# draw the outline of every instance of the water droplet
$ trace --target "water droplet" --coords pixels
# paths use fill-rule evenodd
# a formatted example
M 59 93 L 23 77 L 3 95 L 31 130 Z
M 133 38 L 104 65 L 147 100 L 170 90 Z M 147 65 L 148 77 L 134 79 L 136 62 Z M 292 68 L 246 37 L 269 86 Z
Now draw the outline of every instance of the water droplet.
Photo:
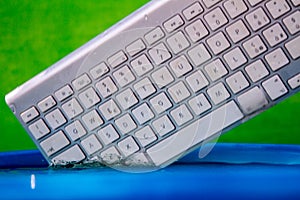
M 145 15 L 144 18 L 146 22 L 148 19 L 148 15 Z

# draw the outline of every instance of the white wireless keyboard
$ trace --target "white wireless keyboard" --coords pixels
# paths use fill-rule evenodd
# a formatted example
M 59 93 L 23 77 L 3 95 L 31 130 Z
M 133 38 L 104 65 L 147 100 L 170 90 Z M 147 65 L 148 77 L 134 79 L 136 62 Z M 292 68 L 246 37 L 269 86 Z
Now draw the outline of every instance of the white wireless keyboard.
M 108 30 L 7 95 L 6 102 L 24 127 L 49 163 L 55 165 L 96 162 L 112 166 L 151 166 L 156 169 L 166 166 L 206 142 L 235 127 L 300 90 L 300 0 L 171 0 L 167 1 L 153 0 Z

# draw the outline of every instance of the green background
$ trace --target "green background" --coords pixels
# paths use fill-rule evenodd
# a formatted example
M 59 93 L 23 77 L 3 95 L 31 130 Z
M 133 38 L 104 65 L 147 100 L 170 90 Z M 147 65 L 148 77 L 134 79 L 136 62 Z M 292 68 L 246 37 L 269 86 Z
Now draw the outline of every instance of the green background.
M 10 111 L 6 105 L 4 99 L 5 94 L 43 70 L 103 31 L 139 7 L 147 2 L 147 0 L 87 0 L 83 1 L 75 0 L 53 0 L 49 1 L 41 0 L 0 0 L 0 7 L 0 105 L 0 151 L 8 151 L 15 150 L 32 149 L 36 148 L 34 144 Z M 300 144 L 300 93 L 292 97 L 253 119 L 220 137 L 218 141 L 227 142 L 262 143 Z

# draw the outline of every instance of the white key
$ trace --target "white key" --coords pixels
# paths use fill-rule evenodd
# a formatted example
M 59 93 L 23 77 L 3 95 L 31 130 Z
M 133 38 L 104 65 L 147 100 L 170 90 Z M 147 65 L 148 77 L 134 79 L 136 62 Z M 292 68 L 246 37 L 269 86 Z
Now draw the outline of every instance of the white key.
M 101 77 L 109 72 L 109 69 L 107 65 L 103 62 L 101 62 L 90 70 L 91 76 L 95 79 L 97 79 Z
M 168 92 L 174 101 L 175 103 L 179 103 L 184 100 L 190 96 L 190 93 L 182 81 L 181 81 L 177 83 L 176 84 L 169 88 L 168 87 Z
M 134 140 L 132 136 L 130 136 L 126 138 L 125 139 L 118 143 L 118 146 L 123 154 L 124 154 L 125 157 L 127 157 L 131 155 L 139 150 L 139 147 Z
M 28 127 L 30 131 L 35 138 L 36 140 L 37 138 L 37 140 L 46 135 L 51 131 L 49 129 L 43 120 L 41 119 L 39 119 L 39 120 L 35 122 Z
M 246 19 L 247 21 L 250 25 L 253 31 L 256 31 L 262 28 L 268 24 L 269 22 L 270 24 L 270 19 L 268 18 L 266 14 L 263 10 L 262 8 L 259 8 L 254 11 L 247 15 L 246 14 Z
M 170 48 L 173 52 L 175 54 L 177 54 L 181 52 L 190 46 L 190 45 L 187 39 L 184 34 L 180 31 L 170 37 L 166 40 Z
M 153 73 L 152 72 L 152 77 L 156 85 L 160 88 L 162 88 L 166 86 L 175 80 L 174 79 L 173 77 L 167 68 L 168 67 L 163 67 L 159 69 Z
M 171 159 L 174 159 L 192 147 L 207 139 L 243 118 L 243 115 L 235 103 L 232 101 L 228 103 L 215 110 L 209 114 L 197 120 L 188 126 L 180 130 L 161 142 L 156 144 L 147 150 L 149 156 L 156 166 L 160 166 L 165 163 Z
M 89 112 L 82 117 L 82 119 L 84 123 L 88 129 L 90 131 L 91 131 L 97 128 L 104 123 L 103 122 L 103 121 L 99 115 L 96 110 L 93 110 Z
M 300 0 L 291 0 L 294 6 L 299 6 L 300 4 Z
M 243 90 L 249 86 L 250 85 L 249 83 L 241 71 L 238 71 L 238 72 L 232 75 L 228 78 L 227 77 L 226 81 L 230 88 L 235 94 Z
M 130 108 L 136 104 L 138 103 L 138 101 L 136 97 L 133 93 L 131 89 L 129 88 L 125 90 L 120 93 L 121 94 L 116 95 L 116 98 L 119 104 L 124 110 L 126 110 Z
M 98 136 L 104 144 L 105 145 L 111 144 L 111 143 L 115 141 L 119 138 L 119 135 L 116 131 L 114 127 L 110 124 L 105 127 L 99 130 L 97 134 Z
M 203 0 L 203 2 L 207 8 L 209 8 L 213 6 L 222 0 Z
M 242 20 L 239 20 L 226 28 L 226 32 L 227 32 L 231 40 L 235 43 L 236 43 L 242 40 L 248 36 L 249 36 L 250 32 L 249 31 Z
M 135 137 L 140 143 L 143 147 L 144 147 L 150 144 L 155 141 L 156 141 L 157 138 L 152 129 L 148 126 L 146 126 L 135 133 Z
M 153 85 L 149 79 L 150 78 L 144 78 L 144 79 L 135 84 L 134 87 L 135 91 L 139 94 L 138 95 L 141 99 L 145 99 L 146 98 L 155 92 L 156 92 L 156 90 Z
M 149 50 L 149 54 L 153 60 L 156 65 L 159 65 L 163 63 L 171 58 L 171 55 L 169 51 L 166 46 L 162 43 L 161 43 Z
M 100 153 L 100 157 L 104 163 L 105 164 L 109 165 L 118 164 L 120 162 L 121 158 L 121 156 L 117 149 L 113 146 L 110 147 L 104 151 Z
M 153 118 L 154 116 L 153 112 L 152 112 L 146 103 L 143 103 L 143 104 L 133 110 L 132 111 L 133 114 L 139 123 L 141 125 Z
M 193 4 L 184 10 L 183 9 L 183 14 L 186 19 L 189 20 L 190 20 L 201 14 L 203 12 L 203 8 L 201 6 L 199 2 L 197 2 Z
M 209 103 L 207 99 L 204 95 L 204 94 L 200 93 L 202 94 L 200 94 L 193 98 L 189 101 L 189 104 L 191 108 L 197 116 L 198 115 L 199 115 L 210 109 L 212 107 L 210 103 Z
M 54 164 L 75 163 L 73 162 L 77 163 L 85 159 L 85 156 L 82 151 L 79 147 L 78 145 L 75 145 L 65 151 L 51 160 Z
M 283 19 L 283 21 L 285 25 L 291 34 L 295 34 L 299 32 L 300 30 L 300 12 L 299 10 L 295 12 L 287 17 Z
M 148 33 L 144 36 L 145 38 L 145 39 L 149 45 L 152 45 L 153 44 L 165 36 L 165 35 L 161 28 L 159 27 L 156 28 Z
M 135 76 L 133 75 L 131 71 L 128 67 L 129 66 L 125 66 L 121 68 L 113 73 L 113 75 L 118 84 L 122 87 L 123 87 L 129 84 L 135 80 Z
M 221 78 L 227 74 L 228 72 L 224 65 L 223 64 L 220 59 L 218 59 L 214 61 L 205 66 L 204 68 L 207 74 L 208 74 L 212 81 L 215 81 Z
M 268 104 L 268 102 L 263 91 L 257 86 L 253 88 L 244 93 L 237 98 L 238 101 L 242 109 L 245 114 L 250 114 L 262 108 L 266 105 Z
M 77 120 L 76 121 L 67 126 L 66 127 L 65 129 L 67 134 L 68 134 L 72 141 L 75 141 L 80 138 L 87 134 L 86 130 L 83 127 L 81 123 Z
M 232 50 L 224 55 L 224 58 L 226 62 L 232 71 L 240 67 L 248 61 L 242 52 L 239 47 L 237 47 Z
M 55 109 L 55 110 L 46 115 L 45 118 L 48 123 L 53 130 L 54 130 L 61 126 L 67 122 L 65 118 L 59 109 Z
M 116 92 L 117 92 L 118 89 L 115 84 L 110 77 L 107 77 L 97 83 L 96 86 L 97 89 L 103 98 L 106 98 L 110 96 Z
M 179 77 L 183 76 L 188 73 L 188 72 L 192 70 L 192 67 L 184 55 L 183 55 L 179 57 L 169 63 L 170 66 L 176 76 L 176 77 L 180 78 Z
M 199 66 L 210 59 L 211 57 L 210 53 L 207 50 L 205 46 L 201 43 L 192 49 L 188 51 L 188 54 L 191 60 L 194 64 L 195 66 Z
M 256 82 L 267 76 L 269 73 L 267 69 L 264 64 L 263 64 L 261 60 L 259 60 L 249 65 L 245 68 L 245 70 L 253 82 Z
M 104 117 L 107 121 L 115 117 L 121 113 L 120 109 L 118 107 L 114 101 L 114 100 L 111 99 L 100 106 L 99 109 Z
M 81 114 L 83 111 L 82 107 L 80 105 L 76 99 L 71 99 L 71 100 L 64 104 L 62 106 L 63 111 L 64 111 L 69 119 L 73 119 L 74 118 Z
M 251 6 L 255 6 L 262 1 L 264 0 L 248 0 L 248 2 L 249 2 Z
M 277 22 L 276 24 L 272 26 L 264 31 L 263 30 L 263 34 L 265 38 L 271 47 L 272 47 L 278 44 L 287 39 L 287 36 L 281 27 Z
M 87 74 L 84 74 L 74 80 L 73 82 L 72 80 L 72 84 L 75 89 L 75 90 L 79 90 L 83 88 L 91 83 L 91 79 L 89 78 Z
M 81 144 L 84 149 L 88 154 L 89 155 L 90 155 L 100 150 L 102 147 L 101 143 L 100 143 L 94 134 L 93 134 L 81 141 Z
M 207 93 L 214 103 L 216 105 L 220 104 L 221 103 L 227 99 L 230 98 L 230 94 L 229 93 L 225 87 L 223 83 L 218 83 L 218 84 L 212 87 L 207 90 Z
M 178 107 L 170 112 L 171 115 L 178 126 L 181 126 L 193 119 L 193 116 L 192 115 L 186 106 L 186 104 L 185 106 L 184 104 L 179 107 Z
M 265 58 L 269 65 L 273 71 L 276 71 L 280 69 L 289 63 L 289 61 L 287 57 L 281 48 L 278 48 L 265 56 Z
M 166 31 L 170 33 L 171 32 L 182 26 L 184 23 L 184 22 L 180 16 L 178 15 L 176 15 L 170 19 L 163 24 L 165 29 L 166 29 Z
M 200 19 L 199 19 L 194 22 L 186 27 L 185 30 L 190 38 L 194 43 L 198 41 L 208 35 L 209 33 L 207 29 L 204 25 Z
M 268 10 L 271 14 L 274 19 L 276 19 L 288 12 L 290 9 L 289 5 L 287 4 L 286 0 L 272 0 L 268 2 L 267 1 L 266 6 Z
M 35 107 L 31 107 L 20 114 L 21 117 L 25 124 L 26 123 L 27 123 L 32 120 L 39 116 L 39 113 Z
M 219 32 L 219 33 L 208 39 L 207 42 L 209 46 L 212 50 L 215 55 L 217 55 L 221 53 L 225 50 L 230 47 L 230 44 L 223 33 L 221 32 Z
M 99 102 L 100 102 L 100 99 L 93 88 L 90 88 L 88 89 L 83 92 L 78 95 L 80 96 L 78 96 L 81 102 L 85 107 L 86 108 L 90 108 L 95 105 Z
M 294 59 L 298 59 L 300 56 L 300 36 L 297 36 L 297 37 L 285 44 L 285 46 L 289 53 L 292 57 Z
M 186 78 L 186 80 L 189 85 L 193 91 L 195 93 L 207 86 L 209 83 L 208 81 L 200 69 L 196 71 L 192 74 Z
M 204 16 L 204 18 L 211 29 L 214 31 L 226 24 L 228 21 L 226 17 L 219 7 L 218 7 Z
M 139 39 L 135 41 L 126 47 L 126 49 L 127 53 L 131 56 L 134 56 L 139 53 L 145 49 L 146 49 L 146 45 L 144 43 L 141 39 Z
M 258 35 L 243 43 L 243 46 L 247 53 L 250 57 L 250 58 L 254 58 L 265 52 L 267 49 L 265 45 L 262 41 L 260 37 Z
M 127 61 L 127 57 L 123 51 L 120 51 L 116 53 L 107 59 L 108 64 L 113 68 L 115 68 L 119 66 L 126 61 Z
M 247 7 L 245 3 L 243 1 L 239 0 L 229 0 L 224 3 L 224 6 L 227 12 L 230 16 L 233 19 L 237 17 L 246 11 L 247 11 Z
M 67 85 L 63 87 L 62 88 L 55 92 L 55 97 L 60 101 L 62 101 L 69 97 L 73 94 L 73 91 L 69 85 Z
M 118 128 L 123 135 L 128 133 L 137 128 L 137 127 L 136 123 L 133 120 L 129 114 L 127 114 L 121 117 L 116 120 L 115 119 L 115 123 Z
M 53 97 L 51 96 L 49 96 L 47 97 L 38 103 L 38 105 L 39 109 L 43 112 L 45 112 L 56 105 L 56 103 Z
M 167 115 L 165 115 L 156 120 L 152 123 L 153 127 L 157 134 L 159 134 L 161 137 L 169 133 L 176 128 L 174 126 Z
M 134 70 L 138 76 L 141 76 L 145 74 L 153 69 L 153 66 L 145 54 L 142 55 L 138 57 L 134 60 L 131 63 L 131 65 Z
M 288 80 L 288 83 L 292 89 L 295 89 L 299 87 L 300 85 L 300 73 L 298 74 L 297 75 L 293 77 Z
M 57 152 L 69 144 L 69 142 L 68 140 L 62 131 L 59 131 L 40 143 L 40 145 L 44 151 L 48 156 L 50 156 Z
M 172 104 L 168 98 L 165 93 L 160 93 L 160 94 L 156 96 L 151 99 L 150 98 L 150 102 L 155 111 L 159 114 L 163 113 L 164 112 L 170 108 L 171 106 L 172 108 Z
M 265 90 L 269 96 L 272 100 L 275 100 L 287 93 L 288 91 L 287 89 L 278 75 L 275 75 L 262 83 L 262 85 Z

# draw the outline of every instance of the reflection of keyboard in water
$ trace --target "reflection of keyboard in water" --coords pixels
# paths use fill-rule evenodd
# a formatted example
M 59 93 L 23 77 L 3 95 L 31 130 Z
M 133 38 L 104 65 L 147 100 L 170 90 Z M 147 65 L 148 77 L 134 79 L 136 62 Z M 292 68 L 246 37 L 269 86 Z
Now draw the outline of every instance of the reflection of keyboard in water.
M 300 79 L 300 21 L 299 0 L 224 0 L 171 0 L 169 1 L 152 1 L 107 31 L 6 96 L 6 101 L 50 164 L 98 160 L 105 164 L 114 165 L 149 164 L 156 167 L 163 167 L 196 148 L 204 141 L 211 139 L 243 122 L 262 111 L 299 91 Z

